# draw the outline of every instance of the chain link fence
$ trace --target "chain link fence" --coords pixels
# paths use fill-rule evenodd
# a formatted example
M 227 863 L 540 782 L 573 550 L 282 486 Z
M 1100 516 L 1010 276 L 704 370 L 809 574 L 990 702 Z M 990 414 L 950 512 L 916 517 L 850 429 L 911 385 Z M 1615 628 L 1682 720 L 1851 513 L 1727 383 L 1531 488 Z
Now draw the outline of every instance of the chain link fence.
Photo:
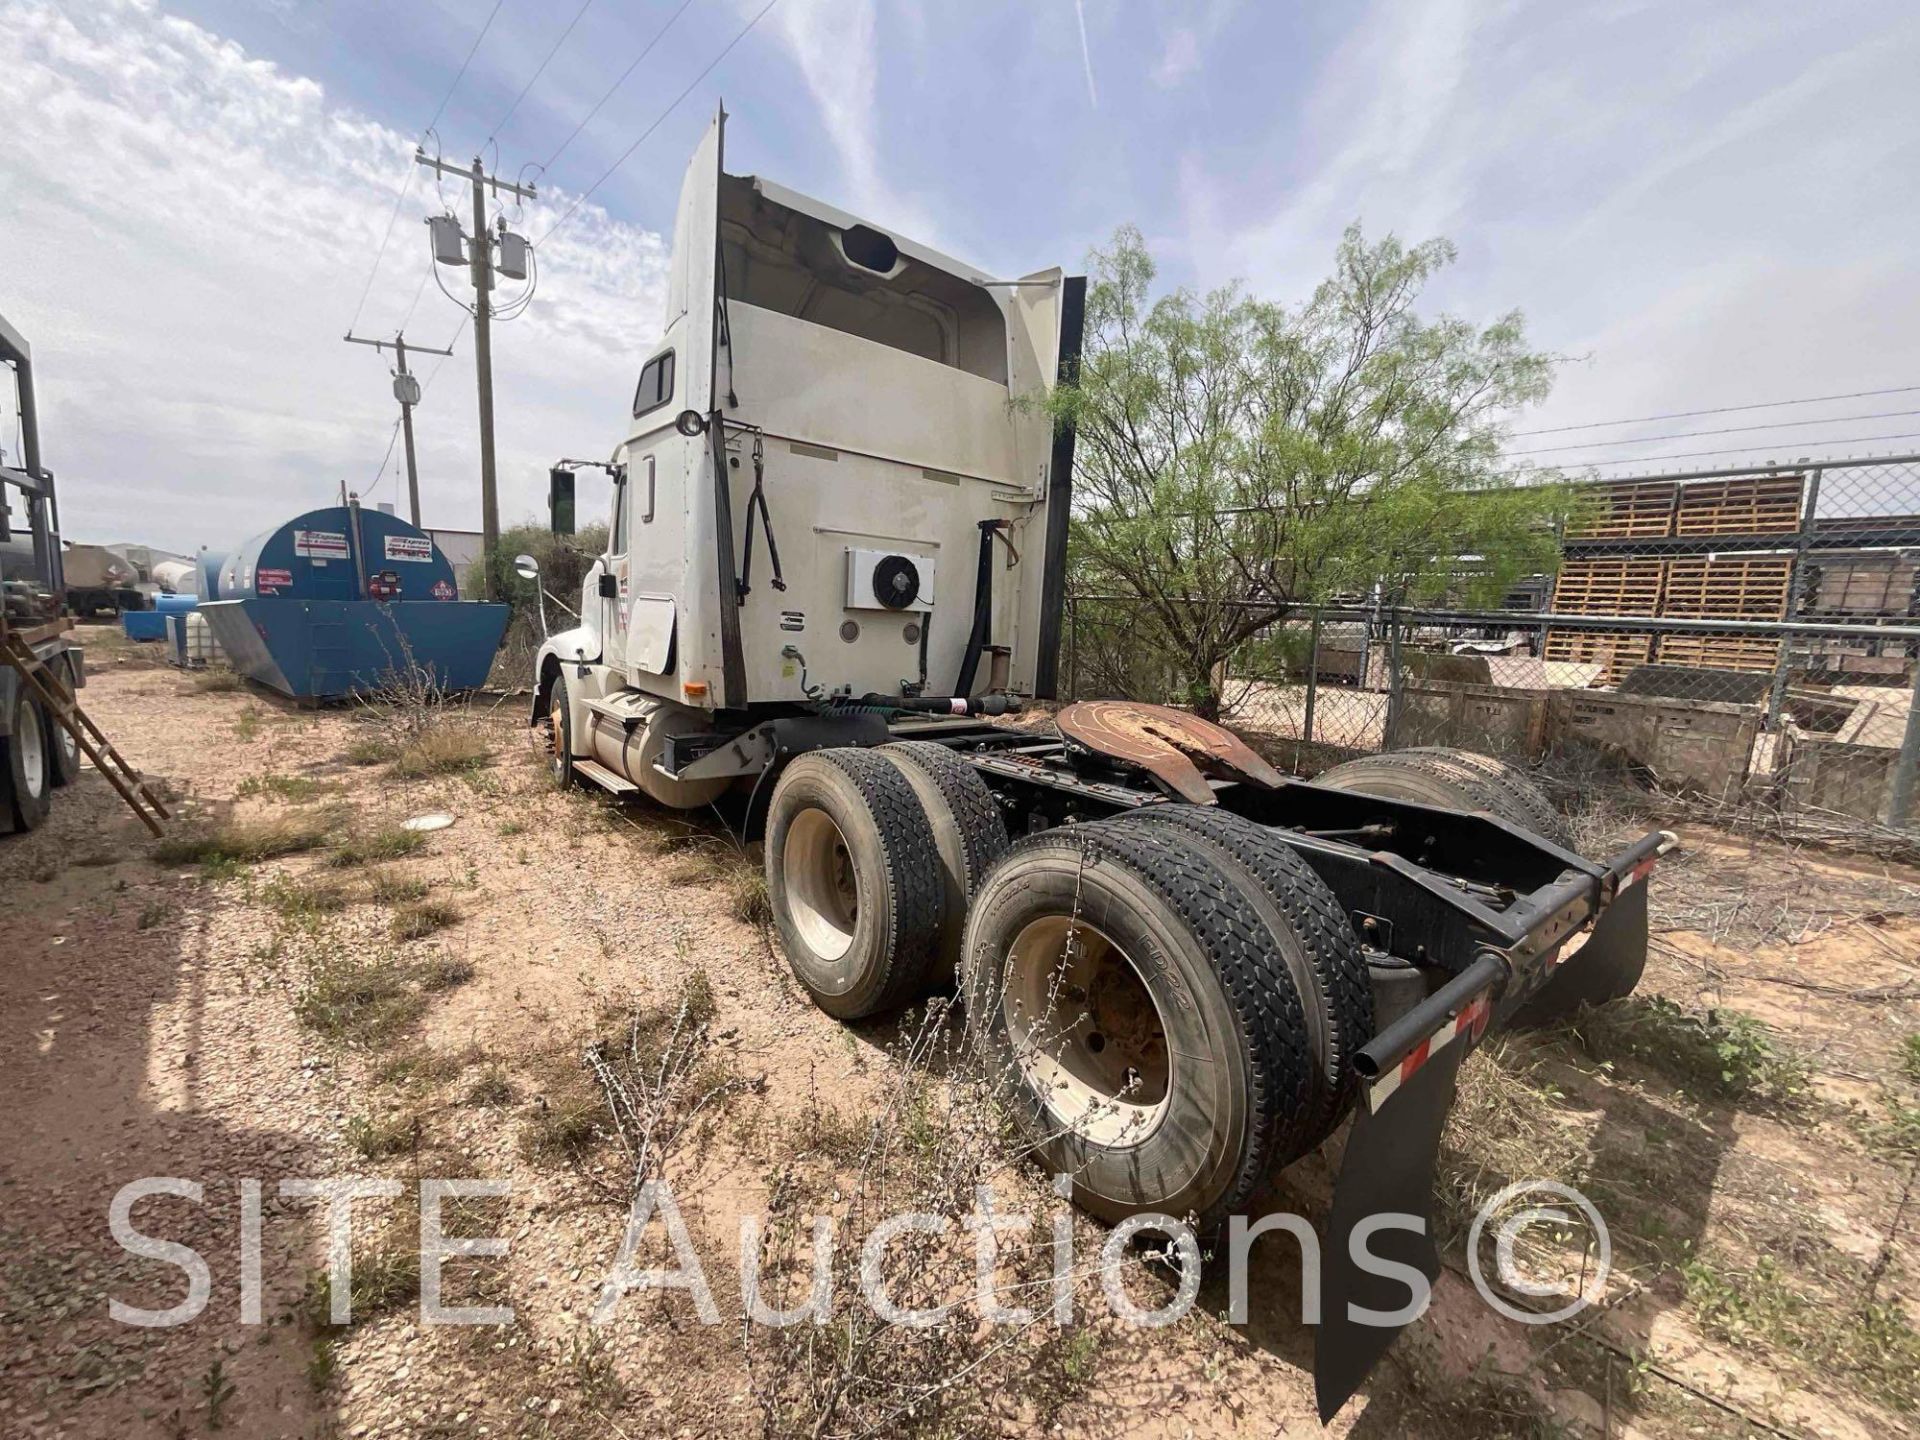
M 1203 691 L 1218 697 L 1222 719 L 1289 771 L 1306 777 L 1354 755 L 1422 745 L 1460 746 L 1521 760 L 1574 801 L 1625 801 L 1642 810 L 1872 848 L 1920 849 L 1916 704 L 1920 649 L 1920 457 L 1626 479 L 1588 485 L 1564 534 L 1560 570 L 1520 586 L 1500 611 L 1417 610 L 1378 604 L 1296 608 L 1258 629 L 1197 685 L 1192 660 L 1153 640 L 1168 631 L 1145 601 L 1084 596 L 1071 601 L 1063 677 L 1070 698 L 1121 697 L 1188 705 Z

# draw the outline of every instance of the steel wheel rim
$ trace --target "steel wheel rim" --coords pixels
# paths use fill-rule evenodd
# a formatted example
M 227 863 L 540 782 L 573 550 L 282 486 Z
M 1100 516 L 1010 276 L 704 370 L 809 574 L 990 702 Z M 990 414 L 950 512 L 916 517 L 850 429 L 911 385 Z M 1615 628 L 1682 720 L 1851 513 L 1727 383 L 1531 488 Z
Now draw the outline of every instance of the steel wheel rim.
M 1085 920 L 1059 914 L 1029 921 L 1009 947 L 1001 1005 L 1002 1020 L 1023 1076 L 1055 1124 L 1090 1143 L 1108 1148 L 1140 1143 L 1158 1127 L 1170 1108 L 1175 1070 L 1165 1020 L 1137 964 L 1111 937 Z
M 832 817 L 820 808 L 810 808 L 797 814 L 787 829 L 782 852 L 788 910 L 795 930 L 806 947 L 822 960 L 830 962 L 844 958 L 852 948 L 859 915 L 859 897 L 851 854 L 844 835 Z

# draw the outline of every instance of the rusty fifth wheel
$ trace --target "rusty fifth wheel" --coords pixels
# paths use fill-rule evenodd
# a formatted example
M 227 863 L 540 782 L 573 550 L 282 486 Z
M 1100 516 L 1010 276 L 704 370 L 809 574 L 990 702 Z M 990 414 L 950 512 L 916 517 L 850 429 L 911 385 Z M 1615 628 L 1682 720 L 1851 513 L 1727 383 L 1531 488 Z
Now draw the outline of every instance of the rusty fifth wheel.
M 1081 701 L 1064 708 L 1057 717 L 1058 728 L 1069 744 L 1146 771 L 1172 794 L 1196 804 L 1215 804 L 1214 792 L 1205 777 L 1248 781 L 1268 789 L 1282 784 L 1280 775 L 1242 741 L 1224 728 L 1169 707 L 1122 701 Z

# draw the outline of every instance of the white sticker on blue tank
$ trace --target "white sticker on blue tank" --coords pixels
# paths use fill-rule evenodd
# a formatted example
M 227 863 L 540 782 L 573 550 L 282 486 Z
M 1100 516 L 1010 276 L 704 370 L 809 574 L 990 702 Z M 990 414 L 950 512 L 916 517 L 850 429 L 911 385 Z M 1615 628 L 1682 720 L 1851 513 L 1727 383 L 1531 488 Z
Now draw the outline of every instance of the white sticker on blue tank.
M 294 535 L 295 555 L 319 560 L 330 559 L 347 559 L 350 553 L 345 533 L 310 530 L 295 530 Z

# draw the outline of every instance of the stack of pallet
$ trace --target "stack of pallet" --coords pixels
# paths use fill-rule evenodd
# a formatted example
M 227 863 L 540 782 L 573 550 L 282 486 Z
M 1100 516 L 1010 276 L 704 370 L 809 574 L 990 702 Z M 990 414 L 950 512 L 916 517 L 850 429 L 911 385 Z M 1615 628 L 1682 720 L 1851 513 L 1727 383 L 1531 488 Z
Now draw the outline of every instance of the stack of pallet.
M 1746 477 L 1727 480 L 1694 482 L 1680 487 L 1673 535 L 1722 535 L 1793 534 L 1799 529 L 1804 477 L 1796 474 Z
M 1653 558 L 1571 557 L 1564 562 L 1555 584 L 1551 610 L 1557 613 L 1596 616 L 1646 616 L 1658 613 L 1666 563 Z M 1653 636 L 1646 633 L 1554 629 L 1548 632 L 1544 657 L 1548 661 L 1602 665 L 1601 683 L 1614 686 L 1632 667 L 1649 662 Z
M 1737 557 L 1680 557 L 1667 563 L 1666 591 L 1660 615 L 1692 619 L 1779 620 L 1786 618 L 1792 561 L 1789 557 Z M 1770 671 L 1778 661 L 1779 641 L 1774 637 L 1736 633 L 1713 635 L 1693 633 L 1663 635 L 1659 643 L 1659 663 L 1737 670 Z
M 1568 615 L 1776 621 L 1786 618 L 1792 578 L 1791 556 L 1690 554 L 1668 559 L 1655 554 L 1676 537 L 1792 535 L 1799 529 L 1804 477 L 1796 474 L 1758 476 L 1690 483 L 1638 480 L 1597 487 L 1591 503 L 1568 528 L 1569 551 L 1553 590 L 1552 611 Z M 1602 684 L 1616 684 L 1636 665 L 1654 663 L 1753 671 L 1771 670 L 1778 660 L 1779 642 L 1771 637 L 1737 634 L 1667 634 L 1549 629 L 1544 658 L 1603 664 Z M 1582 542 L 1612 542 L 1604 554 L 1580 553 Z

